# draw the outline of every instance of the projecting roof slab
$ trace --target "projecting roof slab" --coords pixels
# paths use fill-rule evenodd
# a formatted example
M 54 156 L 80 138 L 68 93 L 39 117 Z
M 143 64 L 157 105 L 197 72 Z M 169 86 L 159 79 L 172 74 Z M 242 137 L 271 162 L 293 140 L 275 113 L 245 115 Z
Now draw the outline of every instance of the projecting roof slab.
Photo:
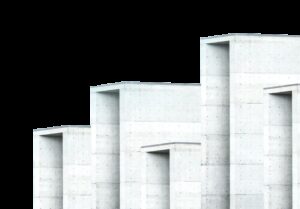
M 151 145 L 143 146 L 142 145 L 141 150 L 144 152 L 159 152 L 167 150 L 171 150 L 172 149 L 176 146 L 183 147 L 190 146 L 188 147 L 195 146 L 201 146 L 201 143 L 187 142 L 171 142 L 169 143 L 164 143 Z
M 253 38 L 266 38 L 270 39 L 279 38 L 300 38 L 300 36 L 298 35 L 279 34 L 269 34 L 251 33 L 231 33 L 229 34 L 225 34 L 212 36 L 206 37 L 200 37 L 201 44 L 202 43 L 208 43 L 206 44 L 213 43 L 225 43 L 234 40 L 243 40 Z
M 148 82 L 130 81 L 120 81 L 122 82 L 110 83 L 104 84 L 96 86 L 91 86 L 90 88 L 91 92 L 96 92 L 113 91 L 122 89 L 130 86 L 130 88 L 133 88 L 143 86 L 184 86 L 200 86 L 200 83 L 180 83 L 162 82 Z
M 56 126 L 44 128 L 41 128 L 33 129 L 33 134 L 36 135 L 46 135 L 61 134 L 67 130 L 67 129 L 74 128 L 90 128 L 90 125 L 64 125 L 60 126 Z
M 266 93 L 273 94 L 278 94 L 286 92 L 299 91 L 300 91 L 300 84 L 291 84 L 287 85 L 275 86 L 264 88 L 264 92 Z

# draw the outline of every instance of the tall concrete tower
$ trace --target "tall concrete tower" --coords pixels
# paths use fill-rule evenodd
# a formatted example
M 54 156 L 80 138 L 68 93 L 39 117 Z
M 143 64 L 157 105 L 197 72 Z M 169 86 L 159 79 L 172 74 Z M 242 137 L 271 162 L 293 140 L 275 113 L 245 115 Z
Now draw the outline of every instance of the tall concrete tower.
M 239 34 L 229 34 L 200 39 L 200 84 L 122 82 L 91 87 L 90 126 L 67 126 L 33 130 L 34 187 L 34 209 L 198 209 L 300 209 L 300 37 L 283 35 Z

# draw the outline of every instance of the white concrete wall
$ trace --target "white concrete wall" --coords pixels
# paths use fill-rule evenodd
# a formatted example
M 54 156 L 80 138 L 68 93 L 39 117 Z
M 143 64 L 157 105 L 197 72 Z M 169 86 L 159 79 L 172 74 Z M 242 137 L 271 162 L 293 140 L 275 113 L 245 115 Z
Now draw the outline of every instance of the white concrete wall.
M 120 184 L 121 209 L 141 209 L 142 190 L 141 186 L 142 180 L 142 170 L 141 172 L 142 158 L 140 148 L 145 145 L 179 141 L 190 142 L 201 142 L 200 133 L 200 113 L 200 85 L 138 85 L 138 87 L 127 85 L 124 89 L 120 90 L 120 168 L 121 186 Z
M 299 151 L 299 134 L 297 125 L 300 114 L 299 113 L 299 88 L 300 84 L 296 85 L 277 86 L 264 89 L 264 101 L 265 123 L 265 129 L 264 133 L 265 139 L 265 147 L 264 151 L 265 155 L 265 194 L 265 208 L 269 209 L 278 208 L 299 208 L 299 166 L 300 162 Z
M 265 209 L 287 208 L 286 209 L 292 208 L 292 140 L 292 94 L 270 94 L 266 95 L 267 99 L 265 106 L 265 128 L 266 139 L 264 151 L 265 155 L 264 163 L 265 173 L 264 180 Z
M 91 122 L 92 144 L 92 151 L 93 177 L 93 188 L 94 204 L 93 208 L 102 209 L 102 208 L 109 209 L 116 209 L 120 208 L 120 136 L 119 132 L 120 126 L 119 112 L 120 108 L 120 104 L 119 91 L 109 91 L 107 92 L 91 92 L 91 117 L 90 115 Z
M 153 153 L 145 153 L 143 157 L 144 163 L 143 161 L 144 166 L 142 167 L 143 171 L 144 179 L 141 186 L 143 187 L 142 202 L 142 209 L 170 209 L 170 156 L 169 152 L 155 152 Z
M 201 161 L 201 145 L 187 144 L 175 144 L 171 150 L 170 148 L 170 209 L 187 209 L 185 208 L 194 209 L 201 209 L 201 192 L 202 184 L 204 183 L 201 179 L 201 175 L 202 173 L 200 161 Z
M 36 209 L 44 208 L 47 209 L 63 209 L 63 172 L 62 139 L 62 135 L 47 136 L 34 135 L 33 148 L 34 152 L 33 153 L 33 200 L 34 204 L 33 208 Z
M 52 128 L 33 131 L 33 209 L 91 209 L 92 204 L 91 179 L 91 143 L 90 130 L 89 128 L 69 127 L 67 128 L 64 127 L 60 128 Z
M 201 144 L 199 143 L 172 142 L 162 144 L 146 146 L 141 149 L 143 154 L 142 179 L 142 209 L 164 209 L 168 208 L 175 209 L 183 209 L 187 208 L 192 209 L 201 209 L 201 164 L 199 163 L 201 160 Z
M 230 182 L 231 204 L 231 209 L 258 209 L 264 207 L 263 182 L 264 171 L 263 140 L 263 120 L 263 87 L 299 83 L 300 81 L 300 43 L 299 38 L 285 37 L 253 37 L 240 37 L 230 42 L 230 142 L 230 173 L 231 177 Z
M 204 169 L 203 176 L 207 183 L 202 190 L 202 208 L 229 208 L 229 203 L 231 209 L 255 209 L 264 207 L 264 186 L 263 178 L 264 174 L 263 133 L 263 88 L 269 86 L 300 83 L 300 37 L 274 36 L 263 36 L 233 35 L 213 38 L 202 39 L 200 47 L 202 117 L 202 129 L 204 156 L 202 160 L 203 166 L 211 169 Z M 227 197 L 230 190 L 230 199 Z
M 202 209 L 229 209 L 229 190 L 230 192 L 229 183 L 229 136 L 230 132 L 229 121 L 229 70 L 230 65 L 229 60 L 229 43 L 222 43 L 220 44 L 201 44 L 200 48 L 201 91 L 201 116 L 202 122 L 201 126 L 203 146 L 202 169 L 202 181 L 204 182 L 202 186 Z
M 46 130 L 34 134 L 34 208 L 50 208 L 111 209 L 169 208 L 214 209 L 249 209 L 278 208 L 282 209 L 299 208 L 300 172 L 300 145 L 299 141 L 300 117 L 299 87 L 289 96 L 264 96 L 264 87 L 300 83 L 300 37 L 232 35 L 214 38 L 202 39 L 200 47 L 201 85 L 149 83 L 125 83 L 111 84 L 91 88 L 91 134 L 79 129 L 65 129 L 57 131 Z M 141 151 L 141 147 L 149 145 L 166 143 L 191 142 L 201 143 L 201 152 L 182 151 L 165 153 L 146 154 Z M 188 175 L 195 172 L 199 175 L 197 181 L 192 177 Z M 152 172 L 145 173 L 145 167 Z
M 292 170 L 293 182 L 292 186 L 293 188 L 293 207 L 296 208 L 300 208 L 300 197 L 299 199 L 300 193 L 300 139 L 300 89 L 300 85 L 299 87 L 298 85 L 297 90 L 293 91 L 292 96 L 293 104 L 292 102 L 293 110 L 292 116 L 293 120 L 292 128 L 293 134 L 293 142 L 292 140 L 293 146 L 292 151 L 293 159 L 292 166 L 293 172 Z
M 91 137 L 89 128 L 68 128 L 63 135 L 63 201 L 63 209 L 91 209 L 93 201 L 92 192 L 92 179 L 91 156 Z

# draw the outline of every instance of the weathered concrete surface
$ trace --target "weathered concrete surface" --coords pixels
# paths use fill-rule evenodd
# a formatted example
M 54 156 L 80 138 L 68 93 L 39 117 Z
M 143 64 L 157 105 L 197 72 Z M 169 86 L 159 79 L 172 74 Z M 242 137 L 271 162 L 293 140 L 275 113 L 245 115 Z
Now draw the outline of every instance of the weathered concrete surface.
M 97 207 L 109 209 L 122 208 L 140 209 L 142 206 L 142 159 L 141 147 L 150 144 L 181 141 L 190 142 L 200 142 L 200 85 L 196 84 L 143 83 L 126 82 L 110 85 L 103 85 L 91 88 L 91 116 L 92 140 L 94 145 L 93 158 L 97 170 L 102 171 L 95 174 L 96 185 L 101 183 L 107 185 L 106 187 L 101 185 L 96 187 Z M 156 188 L 156 192 L 163 191 Z
M 91 145 L 90 128 L 83 126 L 64 126 L 60 127 L 57 127 L 45 129 L 38 129 L 33 132 L 33 187 L 34 209 L 48 208 L 57 209 L 90 209 L 93 201 L 92 199 L 91 182 Z
M 201 143 L 190 143 L 178 142 L 174 143 L 170 143 L 160 144 L 142 147 L 144 163 L 142 168 L 143 172 L 142 181 L 143 186 L 142 195 L 143 204 L 142 209 L 169 209 L 184 208 L 201 209 L 201 184 L 201 164 L 198 162 L 201 161 Z
M 69 139 L 81 134 L 82 129 L 67 135 L 64 131 L 45 130 L 34 133 L 34 200 L 35 208 L 51 207 L 52 209 L 73 207 L 99 209 L 157 209 L 162 208 L 201 209 L 299 209 L 300 171 L 300 101 L 299 91 L 300 75 L 300 36 L 240 34 L 234 34 L 200 39 L 200 50 L 201 84 L 142 83 L 136 82 L 124 82 L 91 87 L 91 136 L 82 141 L 90 143 L 91 147 L 78 150 L 73 143 L 65 144 Z M 179 143 L 200 143 L 199 149 L 176 148 Z M 87 162 L 87 156 L 91 156 L 91 167 L 88 174 L 81 169 Z M 90 188 L 84 185 L 88 178 L 90 182 Z M 71 161 L 66 165 L 63 157 Z M 73 178 L 70 173 L 80 176 Z M 47 154 L 41 156 L 42 149 Z
M 119 195 L 120 197 L 120 125 L 119 108 L 120 104 L 119 91 L 109 91 L 107 92 L 91 92 L 91 122 L 92 144 L 92 154 L 93 176 L 93 195 L 95 198 L 94 208 L 119 208 L 120 202 Z
M 279 86 L 265 89 L 265 124 L 265 145 L 264 149 L 265 157 L 264 161 L 265 165 L 265 179 L 264 183 L 265 187 L 265 209 L 286 208 L 299 208 L 299 167 L 300 163 L 299 150 L 299 131 L 297 134 L 297 121 L 299 117 L 299 110 L 300 105 L 299 100 L 300 84 L 296 85 Z
M 217 134 L 221 133 L 224 142 L 224 146 L 213 149 L 208 149 L 208 152 L 213 152 L 217 155 L 222 155 L 221 159 L 225 161 L 221 162 L 226 165 L 226 160 L 230 157 L 230 166 L 224 166 L 221 176 L 205 175 L 209 186 L 210 182 L 215 182 L 220 187 L 216 190 L 221 193 L 213 192 L 210 198 L 216 199 L 203 207 L 206 208 L 228 208 L 229 201 L 231 209 L 256 209 L 264 207 L 264 183 L 263 179 L 264 173 L 263 135 L 264 131 L 263 118 L 264 113 L 263 106 L 263 88 L 271 86 L 291 84 L 300 82 L 300 38 L 296 36 L 273 36 L 242 35 L 231 35 L 220 37 L 205 38 L 201 40 L 201 76 L 202 100 L 207 111 L 208 117 L 214 118 L 213 112 L 215 111 L 215 117 L 223 118 L 219 122 L 210 124 L 216 127 L 222 127 L 221 132 L 216 130 Z M 214 88 L 221 96 L 215 96 L 217 102 L 213 102 L 214 107 L 218 104 L 223 106 L 222 110 L 218 110 L 211 111 L 206 108 L 210 97 L 204 98 L 208 93 L 208 89 Z M 203 131 L 207 141 L 210 133 Z M 224 199 L 222 196 L 228 194 L 230 190 L 230 201 L 228 197 Z M 229 71 L 229 81 L 225 80 Z M 226 138 L 226 133 L 230 135 L 230 138 Z M 202 119 L 207 122 L 209 127 L 209 120 Z M 226 142 L 230 141 L 230 147 Z M 225 107 L 229 105 L 229 110 Z M 225 125 L 221 125 L 222 120 Z M 226 145 L 228 149 L 223 149 Z M 202 197 L 206 194 L 202 193 Z M 215 202 L 219 202 L 218 206 Z
M 229 146 L 230 128 L 229 124 L 230 120 L 229 115 L 229 83 L 230 67 L 229 58 L 230 52 L 228 43 L 216 44 L 205 44 L 201 43 L 200 47 L 201 92 L 201 124 L 203 148 L 202 167 L 202 181 L 205 182 L 202 186 L 202 208 L 212 209 L 215 208 L 229 208 L 229 194 L 230 190 L 229 183 L 229 161 L 230 163 Z

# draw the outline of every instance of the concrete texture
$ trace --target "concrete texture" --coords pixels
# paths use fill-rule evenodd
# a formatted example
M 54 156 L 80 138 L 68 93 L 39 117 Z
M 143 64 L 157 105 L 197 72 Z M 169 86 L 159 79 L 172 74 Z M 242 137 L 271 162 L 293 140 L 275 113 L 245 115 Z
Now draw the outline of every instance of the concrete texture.
M 93 150 L 93 157 L 95 164 L 96 173 L 95 182 L 96 187 L 95 191 L 98 198 L 96 207 L 109 209 L 122 208 L 140 209 L 142 205 L 142 170 L 140 166 L 142 165 L 142 157 L 141 146 L 152 144 L 181 141 L 190 142 L 199 142 L 200 113 L 200 85 L 185 84 L 130 83 L 126 82 L 113 85 L 103 85 L 91 88 L 91 121 Z M 156 192 L 161 191 L 157 188 Z
M 51 128 L 34 131 L 34 208 L 129 209 L 261 209 L 300 209 L 300 131 L 300 36 L 245 34 L 230 34 L 200 39 L 200 58 L 201 84 L 144 83 L 134 82 L 123 82 L 91 87 L 91 95 L 90 128 L 74 127 Z M 80 148 L 74 141 L 80 143 Z
M 170 209 L 182 208 L 201 209 L 201 184 L 201 164 L 198 162 L 201 161 L 201 143 L 183 143 L 177 142 L 175 143 L 167 143 L 142 147 L 143 157 L 143 181 L 142 185 L 143 189 L 142 193 L 143 197 L 143 201 L 142 209 L 163 209 L 172 208 Z
M 278 208 L 299 208 L 299 171 L 300 167 L 299 146 L 299 142 L 300 136 L 297 130 L 300 104 L 299 101 L 300 84 L 296 85 L 278 86 L 265 89 L 265 124 L 264 122 L 265 130 L 265 145 L 264 149 L 265 157 L 264 161 L 265 163 L 265 191 L 265 209 Z
M 217 162 L 211 169 L 219 169 L 220 176 L 212 175 L 205 175 L 202 179 L 207 179 L 208 185 L 214 182 L 220 189 L 213 191 L 205 198 L 202 192 L 202 197 L 209 203 L 202 206 L 207 209 L 216 208 L 226 208 L 237 209 L 255 209 L 264 207 L 264 146 L 264 112 L 263 91 L 265 87 L 300 83 L 300 36 L 244 35 L 240 34 L 220 37 L 205 38 L 200 41 L 201 45 L 200 51 L 201 73 L 201 85 L 203 108 L 210 119 L 202 118 L 207 124 L 204 133 L 207 147 L 210 143 L 209 138 L 218 135 L 219 142 L 223 142 L 225 146 L 218 146 L 214 149 L 206 148 L 212 154 L 206 154 L 209 160 L 215 155 L 221 156 L 222 162 Z M 216 100 L 212 102 L 212 112 L 209 103 L 212 97 Z M 214 118 L 222 118 L 214 122 L 210 122 Z M 208 93 L 211 88 L 215 93 Z M 215 129 L 210 132 L 212 125 Z M 209 162 L 205 163 L 209 166 Z
M 73 209 L 90 209 L 92 204 L 91 175 L 91 159 L 90 128 L 82 126 L 63 126 L 54 128 L 35 130 L 33 133 L 33 187 L 34 209 L 60 209 L 64 208 Z

